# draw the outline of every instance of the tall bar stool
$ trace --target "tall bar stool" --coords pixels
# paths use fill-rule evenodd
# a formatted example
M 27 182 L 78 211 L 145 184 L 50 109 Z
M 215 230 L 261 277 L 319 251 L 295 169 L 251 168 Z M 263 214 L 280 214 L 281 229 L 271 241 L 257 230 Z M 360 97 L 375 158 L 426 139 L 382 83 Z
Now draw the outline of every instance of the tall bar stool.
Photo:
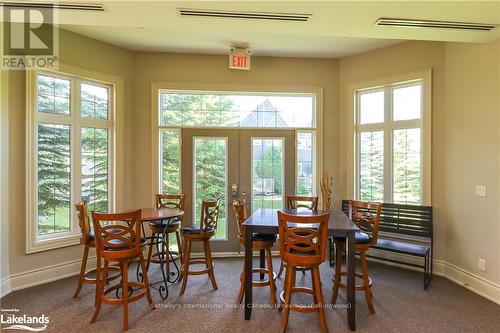
M 324 303 L 321 288 L 319 265 L 325 261 L 328 229 L 329 213 L 325 213 L 316 215 L 291 215 L 278 211 L 278 226 L 280 241 L 280 255 L 283 261 L 286 262 L 286 271 L 284 291 L 280 295 L 283 311 L 281 328 L 280 331 L 285 333 L 288 323 L 289 315 L 289 311 L 304 312 L 319 312 L 320 324 L 322 332 L 328 332 L 324 309 Z M 311 270 L 312 278 L 312 288 L 300 287 L 295 287 L 297 267 L 305 267 Z M 314 305 L 303 305 L 291 304 L 291 295 L 295 292 L 312 294 L 314 298 Z M 316 224 L 318 227 L 311 228 L 310 224 Z
M 355 247 L 356 253 L 360 255 L 361 263 L 362 273 L 355 273 L 355 277 L 363 279 L 363 284 L 355 286 L 355 290 L 364 291 L 366 300 L 370 313 L 375 313 L 372 301 L 373 296 L 371 291 L 372 281 L 368 274 L 366 255 L 366 251 L 370 249 L 377 241 L 382 205 L 350 200 L 349 203 L 349 218 L 361 229 L 355 233 Z M 345 250 L 345 239 L 333 237 L 336 249 L 335 270 L 333 281 L 333 292 L 331 300 L 332 305 L 336 303 L 339 288 L 346 288 L 346 285 L 341 282 L 341 276 L 345 276 L 347 272 L 341 272 L 342 261 L 342 257 Z
M 256 280 L 252 281 L 252 287 L 260 287 L 269 286 L 271 299 L 272 304 L 277 304 L 276 297 L 275 274 L 273 271 L 273 266 L 272 262 L 271 249 L 276 240 L 276 235 L 270 234 L 262 234 L 254 233 L 252 236 L 252 250 L 264 250 L 266 255 L 267 263 L 268 268 L 253 268 L 252 273 L 268 274 L 268 280 Z M 245 236 L 242 225 L 247 218 L 246 208 L 244 202 L 240 200 L 235 200 L 233 203 L 233 209 L 236 218 L 238 230 L 238 237 L 241 244 L 245 244 Z M 243 299 L 244 293 L 245 275 L 243 266 L 243 271 L 240 275 L 240 279 L 241 283 L 237 303 L 241 304 Z
M 286 195 L 287 209 L 293 209 L 302 210 L 300 209 L 308 210 L 312 210 L 314 211 L 318 209 L 318 196 L 308 196 L 290 195 Z M 280 264 L 280 268 L 277 277 L 280 278 L 285 268 L 285 264 L 283 259 Z M 304 273 L 307 269 L 298 267 L 297 270 L 301 271 Z
M 97 258 L 98 293 L 98 302 L 93 316 L 91 322 L 95 322 L 99 314 L 102 303 L 114 305 L 122 305 L 123 309 L 123 329 L 128 330 L 128 304 L 137 300 L 146 295 L 151 309 L 154 309 L 149 287 L 149 285 L 142 248 L 146 245 L 146 240 L 141 237 L 141 210 L 131 212 L 114 214 L 109 214 L 92 212 L 95 233 Z M 121 272 L 121 280 L 119 283 L 107 288 L 105 282 L 108 275 L 108 270 L 106 264 L 102 270 L 100 263 L 102 258 L 105 261 L 119 261 Z M 143 282 L 128 281 L 128 263 L 134 259 L 138 259 L 143 273 Z M 116 298 L 107 295 L 113 291 L 116 291 Z M 118 224 L 109 224 L 109 222 L 118 222 Z M 121 298 L 118 292 L 121 288 Z
M 183 240 L 183 258 L 181 274 L 182 286 L 181 285 L 180 295 L 184 294 L 189 274 L 190 275 L 195 275 L 208 274 L 214 290 L 218 289 L 215 278 L 209 240 L 216 234 L 220 203 L 220 199 L 215 200 L 202 201 L 200 225 L 195 225 L 183 226 L 181 229 Z M 191 259 L 190 256 L 192 242 L 203 242 L 205 258 L 195 259 Z M 193 264 L 206 264 L 206 269 L 190 271 L 189 266 Z
M 148 271 L 151 262 L 160 264 L 163 273 L 163 266 L 166 262 L 167 279 L 170 275 L 170 268 L 169 263 L 179 259 L 182 263 L 182 248 L 181 243 L 180 228 L 182 221 L 182 217 L 173 219 L 154 221 L 150 222 L 149 225 L 151 233 L 146 267 Z M 185 198 L 185 194 L 156 194 L 156 202 L 157 208 L 171 208 L 184 210 Z M 175 234 L 178 249 L 175 251 L 170 251 L 169 238 L 169 234 Z M 153 254 L 153 247 L 156 247 L 156 253 Z
M 73 297 L 77 297 L 84 283 L 89 284 L 95 284 L 97 289 L 96 277 L 96 269 L 86 271 L 86 268 L 88 259 L 88 255 L 90 248 L 95 248 L 95 236 L 93 231 L 90 226 L 90 221 L 88 213 L 88 207 L 87 202 L 83 201 L 75 205 L 81 233 L 80 244 L 84 245 L 84 249 L 80 272 L 77 287 Z M 114 273 L 107 278 L 106 283 L 118 278 L 120 275 L 120 268 L 115 266 L 110 266 L 106 269 Z M 105 262 L 106 267 L 109 262 Z M 96 305 L 97 303 L 97 295 L 96 297 Z

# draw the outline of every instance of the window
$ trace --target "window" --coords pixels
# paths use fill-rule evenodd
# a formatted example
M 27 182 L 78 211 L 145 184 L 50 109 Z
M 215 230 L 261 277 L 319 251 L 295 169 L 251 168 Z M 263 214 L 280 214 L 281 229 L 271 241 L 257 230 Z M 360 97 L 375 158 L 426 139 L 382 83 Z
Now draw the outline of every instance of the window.
M 424 100 L 431 97 L 424 96 L 424 79 L 420 79 L 401 83 L 391 84 L 381 87 L 358 90 L 355 92 L 356 104 L 356 197 L 363 201 L 400 203 L 417 205 L 424 203 L 424 164 L 423 160 L 424 116 Z
M 296 153 L 297 165 L 297 188 L 296 192 L 298 195 L 309 196 L 313 195 L 315 193 L 314 172 L 314 144 L 313 140 L 314 136 L 314 132 L 309 132 L 299 131 L 297 134 L 297 149 Z
M 281 128 L 279 127 L 315 128 L 315 99 L 313 94 L 275 94 L 259 95 L 248 93 L 211 93 L 170 91 L 160 90 L 159 97 L 159 116 L 160 126 L 173 127 L 230 127 L 253 128 Z
M 160 156 L 161 160 L 160 177 L 160 193 L 179 194 L 181 186 L 180 185 L 180 130 L 176 129 L 162 129 L 160 132 Z
M 33 136 L 29 144 L 32 161 L 35 167 L 28 165 L 28 175 L 33 182 L 28 182 L 28 190 L 32 199 L 29 207 L 35 207 L 28 214 L 30 220 L 28 252 L 68 245 L 78 239 L 79 229 L 76 215 L 73 208 L 75 203 L 84 200 L 88 202 L 90 211 L 108 211 L 113 208 L 112 164 L 113 118 L 113 86 L 74 76 L 50 72 L 36 72 L 28 79 L 33 93 L 30 117 Z
M 252 212 L 260 208 L 271 208 L 276 209 L 283 208 L 283 200 L 284 186 L 283 182 L 284 168 L 284 139 L 252 138 L 252 200 Z

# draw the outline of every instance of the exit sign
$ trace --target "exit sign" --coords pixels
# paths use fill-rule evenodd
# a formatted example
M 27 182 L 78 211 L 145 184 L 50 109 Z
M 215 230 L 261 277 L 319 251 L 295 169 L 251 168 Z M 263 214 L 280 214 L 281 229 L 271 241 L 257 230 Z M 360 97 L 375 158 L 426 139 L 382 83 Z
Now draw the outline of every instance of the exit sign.
M 229 56 L 229 68 L 232 69 L 250 70 L 250 51 L 249 49 L 241 48 L 233 48 L 230 53 Z

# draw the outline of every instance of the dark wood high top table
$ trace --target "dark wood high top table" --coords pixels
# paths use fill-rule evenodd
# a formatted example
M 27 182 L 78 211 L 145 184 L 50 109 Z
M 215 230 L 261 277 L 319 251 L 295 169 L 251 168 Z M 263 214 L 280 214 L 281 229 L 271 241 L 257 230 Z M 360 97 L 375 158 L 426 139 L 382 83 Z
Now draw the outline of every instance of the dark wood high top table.
M 278 234 L 278 224 L 277 209 L 257 209 L 243 224 L 245 232 L 245 320 L 249 320 L 251 316 L 253 302 L 252 285 L 252 233 Z M 355 320 L 355 233 L 359 228 L 341 211 L 330 210 L 330 215 L 328 228 L 330 236 L 343 237 L 347 238 L 347 303 L 348 321 L 349 329 L 354 331 L 356 327 Z M 320 214 L 325 211 L 293 210 L 282 209 L 282 211 L 288 214 L 295 214 L 303 216 Z

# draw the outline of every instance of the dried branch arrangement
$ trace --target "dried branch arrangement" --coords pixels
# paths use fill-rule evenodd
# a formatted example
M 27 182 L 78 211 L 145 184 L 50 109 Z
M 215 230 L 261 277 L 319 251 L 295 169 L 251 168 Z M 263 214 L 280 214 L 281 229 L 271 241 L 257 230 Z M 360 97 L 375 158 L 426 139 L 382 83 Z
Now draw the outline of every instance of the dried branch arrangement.
M 323 171 L 322 179 L 321 180 L 320 184 L 320 188 L 322 196 L 322 205 L 323 209 L 330 209 L 331 207 L 333 196 L 333 188 L 334 190 L 333 182 L 333 178 L 328 171 Z

